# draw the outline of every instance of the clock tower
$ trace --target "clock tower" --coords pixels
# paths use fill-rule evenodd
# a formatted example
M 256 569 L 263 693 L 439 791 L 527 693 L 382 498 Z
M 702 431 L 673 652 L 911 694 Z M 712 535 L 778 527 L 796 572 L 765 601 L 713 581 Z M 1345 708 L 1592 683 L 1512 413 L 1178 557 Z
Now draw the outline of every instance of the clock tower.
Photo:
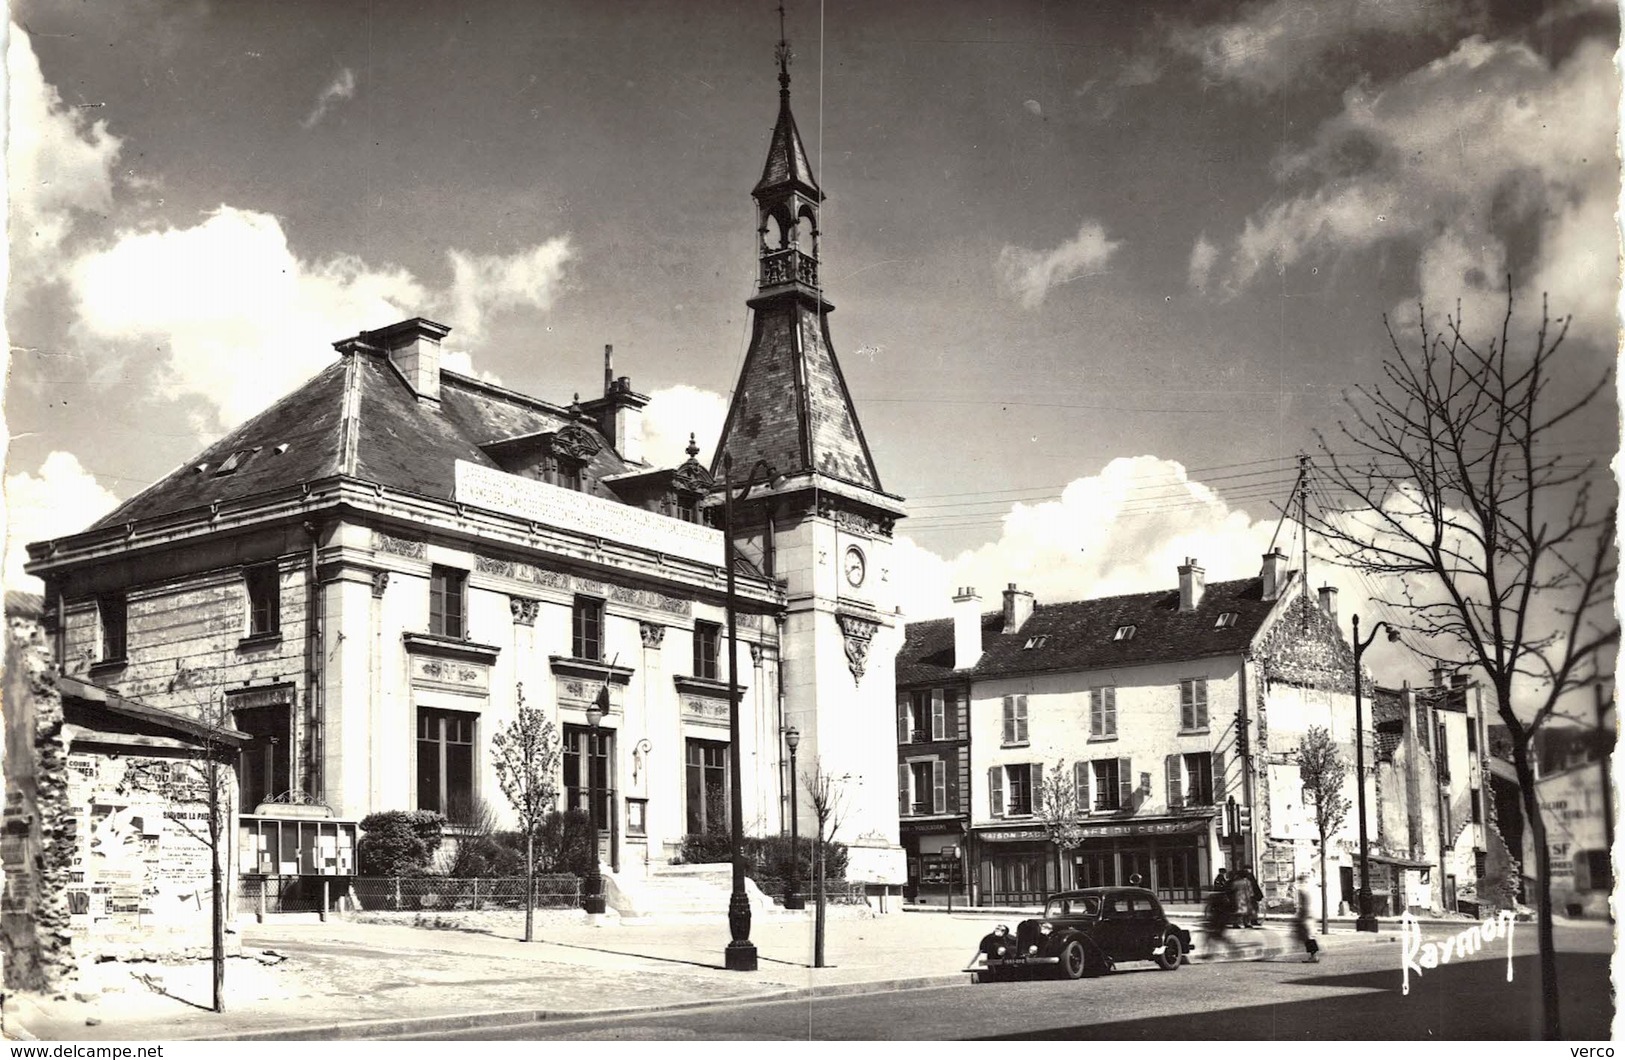
M 831 342 L 828 318 L 833 309 L 820 284 L 820 211 L 823 198 L 791 111 L 788 42 L 778 45 L 780 107 L 762 174 L 752 192 L 758 214 L 758 289 L 748 301 L 754 326 L 711 471 L 720 482 L 724 454 L 741 482 L 763 464 L 778 476 L 771 485 L 754 489 L 734 511 L 738 555 L 785 585 L 788 605 L 781 630 L 781 729 L 793 726 L 802 734 L 797 764 L 803 777 L 821 771 L 840 795 L 842 815 L 837 839 L 850 848 L 849 879 L 897 885 L 907 877 L 898 837 L 895 724 L 895 657 L 903 636 L 893 592 L 891 549 L 894 523 L 905 514 L 902 499 L 884 490 Z M 785 791 L 798 798 L 804 835 L 814 828 L 805 782 L 784 777 Z

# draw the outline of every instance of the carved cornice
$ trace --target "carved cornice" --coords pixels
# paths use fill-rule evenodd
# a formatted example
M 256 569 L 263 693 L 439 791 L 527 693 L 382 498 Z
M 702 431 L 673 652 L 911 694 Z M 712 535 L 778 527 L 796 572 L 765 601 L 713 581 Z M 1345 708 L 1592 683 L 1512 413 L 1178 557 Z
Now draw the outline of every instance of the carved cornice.
M 556 676 L 585 679 L 608 683 L 612 685 L 628 685 L 634 671 L 633 667 L 622 666 L 597 661 L 554 655 L 549 657 L 552 671 Z
M 517 625 L 528 626 L 533 626 L 539 612 L 540 600 L 518 596 L 510 596 L 510 608 L 513 620 Z
M 378 570 L 372 572 L 371 578 L 372 582 L 372 594 L 374 598 L 382 598 L 388 586 L 390 578 L 390 572 L 386 570 Z
M 500 652 L 499 646 L 460 640 L 423 633 L 408 631 L 402 635 L 407 652 L 434 655 L 490 664 L 495 661 Z
M 831 521 L 839 528 L 875 537 L 892 537 L 896 519 L 888 517 L 880 517 L 856 511 L 842 503 L 840 499 L 827 495 L 820 495 L 818 502 L 818 515 Z
M 695 459 L 691 458 L 671 472 L 671 486 L 674 490 L 704 495 L 714 487 L 714 477 Z
M 663 642 L 666 627 L 660 623 L 640 621 L 639 625 L 643 646 L 649 649 L 660 648 Z
M 673 675 L 674 684 L 680 694 L 703 696 L 727 701 L 729 697 L 729 686 L 728 682 L 687 675 Z

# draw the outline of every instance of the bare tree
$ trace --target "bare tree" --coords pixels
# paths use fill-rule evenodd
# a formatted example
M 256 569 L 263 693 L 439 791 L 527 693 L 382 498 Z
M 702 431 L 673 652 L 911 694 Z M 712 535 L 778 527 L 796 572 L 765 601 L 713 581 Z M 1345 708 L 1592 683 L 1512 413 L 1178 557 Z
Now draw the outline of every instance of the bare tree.
M 230 846 L 229 821 L 235 784 L 235 767 L 244 737 L 232 727 L 230 712 L 221 699 L 201 698 L 194 712 L 196 747 L 180 760 L 131 756 L 127 761 L 124 777 L 116 789 L 122 794 L 147 794 L 179 806 L 202 807 L 202 822 L 181 813 L 166 814 L 166 825 L 171 825 L 207 849 L 210 863 L 211 914 L 212 1009 L 219 1014 L 225 1012 L 226 921 L 225 862 Z M 193 687 L 194 675 L 184 669 L 170 681 L 170 691 Z
M 1075 782 L 1064 758 L 1057 760 L 1052 771 L 1044 776 L 1035 794 L 1034 817 L 1043 829 L 1047 839 L 1055 848 L 1056 884 L 1058 889 L 1064 888 L 1063 868 L 1064 851 L 1078 847 L 1083 841 L 1085 833 L 1080 819 L 1083 807 L 1079 805 Z
M 845 814 L 844 803 L 846 776 L 834 776 L 825 772 L 819 759 L 815 757 L 811 769 L 802 771 L 802 782 L 812 807 L 816 823 L 816 840 L 814 874 L 815 904 L 814 967 L 823 967 L 825 954 L 826 896 L 826 844 L 833 842 Z
M 1296 757 L 1305 800 L 1312 806 L 1319 844 L 1321 891 L 1321 934 L 1329 931 L 1327 859 L 1328 836 L 1336 832 L 1346 820 L 1352 802 L 1342 794 L 1345 776 L 1349 773 L 1349 763 L 1343 757 L 1326 728 L 1311 725 L 1299 746 Z
M 525 903 L 525 942 L 534 941 L 535 841 L 557 799 L 560 744 L 554 725 L 540 711 L 525 707 L 522 684 L 516 687 L 517 714 L 506 728 L 493 734 L 491 752 L 500 788 L 514 809 L 525 841 L 526 898 Z
M 1531 763 L 1533 738 L 1568 695 L 1596 678 L 1620 638 L 1611 600 L 1617 562 L 1613 497 L 1593 498 L 1596 464 L 1563 454 L 1556 446 L 1608 384 L 1611 373 L 1575 381 L 1575 368 L 1557 361 L 1570 319 L 1552 320 L 1546 308 L 1531 348 L 1512 350 L 1513 302 L 1509 278 L 1507 308 L 1498 333 L 1482 345 L 1465 337 L 1458 312 L 1441 333 L 1430 333 L 1424 312 L 1416 345 L 1404 348 L 1388 325 L 1390 347 L 1381 385 L 1359 388 L 1351 400 L 1355 419 L 1339 426 L 1350 451 L 1340 455 L 1321 438 L 1327 494 L 1314 526 L 1343 560 L 1378 584 L 1379 602 L 1420 638 L 1412 649 L 1443 666 L 1481 671 L 1508 733 L 1536 861 L 1539 942 L 1545 1036 L 1560 1037 L 1552 931 L 1549 850 Z

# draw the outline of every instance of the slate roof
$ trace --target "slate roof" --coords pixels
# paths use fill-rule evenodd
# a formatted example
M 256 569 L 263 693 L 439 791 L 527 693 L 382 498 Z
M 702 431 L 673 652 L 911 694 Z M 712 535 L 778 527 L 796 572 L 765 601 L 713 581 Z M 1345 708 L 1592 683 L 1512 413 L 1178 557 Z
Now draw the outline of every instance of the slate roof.
M 786 184 L 798 185 L 815 196 L 822 198 L 790 107 L 788 85 L 780 93 L 781 104 L 761 178 L 753 190 L 754 195 Z
M 572 420 L 566 409 L 443 370 L 440 407 L 420 401 L 384 354 L 348 351 L 300 387 L 95 523 L 96 529 L 248 498 L 340 475 L 402 491 L 443 499 L 453 496 L 455 460 L 498 467 L 481 446 L 514 436 L 554 431 Z M 644 467 L 624 461 L 586 418 L 573 420 L 599 440 L 602 448 L 589 465 L 588 476 L 593 479 Z M 220 470 L 233 453 L 249 453 L 229 474 Z
M 899 685 L 939 684 L 967 677 L 983 678 L 1045 672 L 1091 670 L 1244 652 L 1279 601 L 1264 601 L 1260 577 L 1207 584 L 1200 605 L 1191 612 L 1180 613 L 1178 589 L 1035 606 L 1033 613 L 1017 632 L 1004 635 L 1002 611 L 982 615 L 982 657 L 969 672 L 953 670 L 954 636 L 952 618 L 910 623 L 895 667 Z M 1136 626 L 1131 639 L 1114 640 L 1118 627 Z M 1234 624 L 1218 629 L 1219 615 L 1236 612 Z M 1026 645 L 1041 636 L 1044 640 L 1030 649 Z

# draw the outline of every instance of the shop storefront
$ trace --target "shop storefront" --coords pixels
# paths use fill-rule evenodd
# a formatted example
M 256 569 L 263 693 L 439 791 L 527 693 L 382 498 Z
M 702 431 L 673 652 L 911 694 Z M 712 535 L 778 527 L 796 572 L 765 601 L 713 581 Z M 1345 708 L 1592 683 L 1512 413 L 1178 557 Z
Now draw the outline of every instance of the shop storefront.
M 901 841 L 907 855 L 908 881 L 904 896 L 907 900 L 926 905 L 969 904 L 971 900 L 966 842 L 962 823 L 954 821 L 903 826 Z
M 1066 852 L 1067 880 L 1056 880 L 1055 848 L 1038 828 L 985 830 L 977 833 L 979 865 L 979 905 L 1028 905 L 1041 902 L 1046 894 L 1065 888 L 1139 884 L 1152 890 L 1166 903 L 1199 903 L 1204 885 L 1211 881 L 1214 870 L 1212 846 L 1213 817 L 1199 816 L 1085 824 L 1082 845 Z

